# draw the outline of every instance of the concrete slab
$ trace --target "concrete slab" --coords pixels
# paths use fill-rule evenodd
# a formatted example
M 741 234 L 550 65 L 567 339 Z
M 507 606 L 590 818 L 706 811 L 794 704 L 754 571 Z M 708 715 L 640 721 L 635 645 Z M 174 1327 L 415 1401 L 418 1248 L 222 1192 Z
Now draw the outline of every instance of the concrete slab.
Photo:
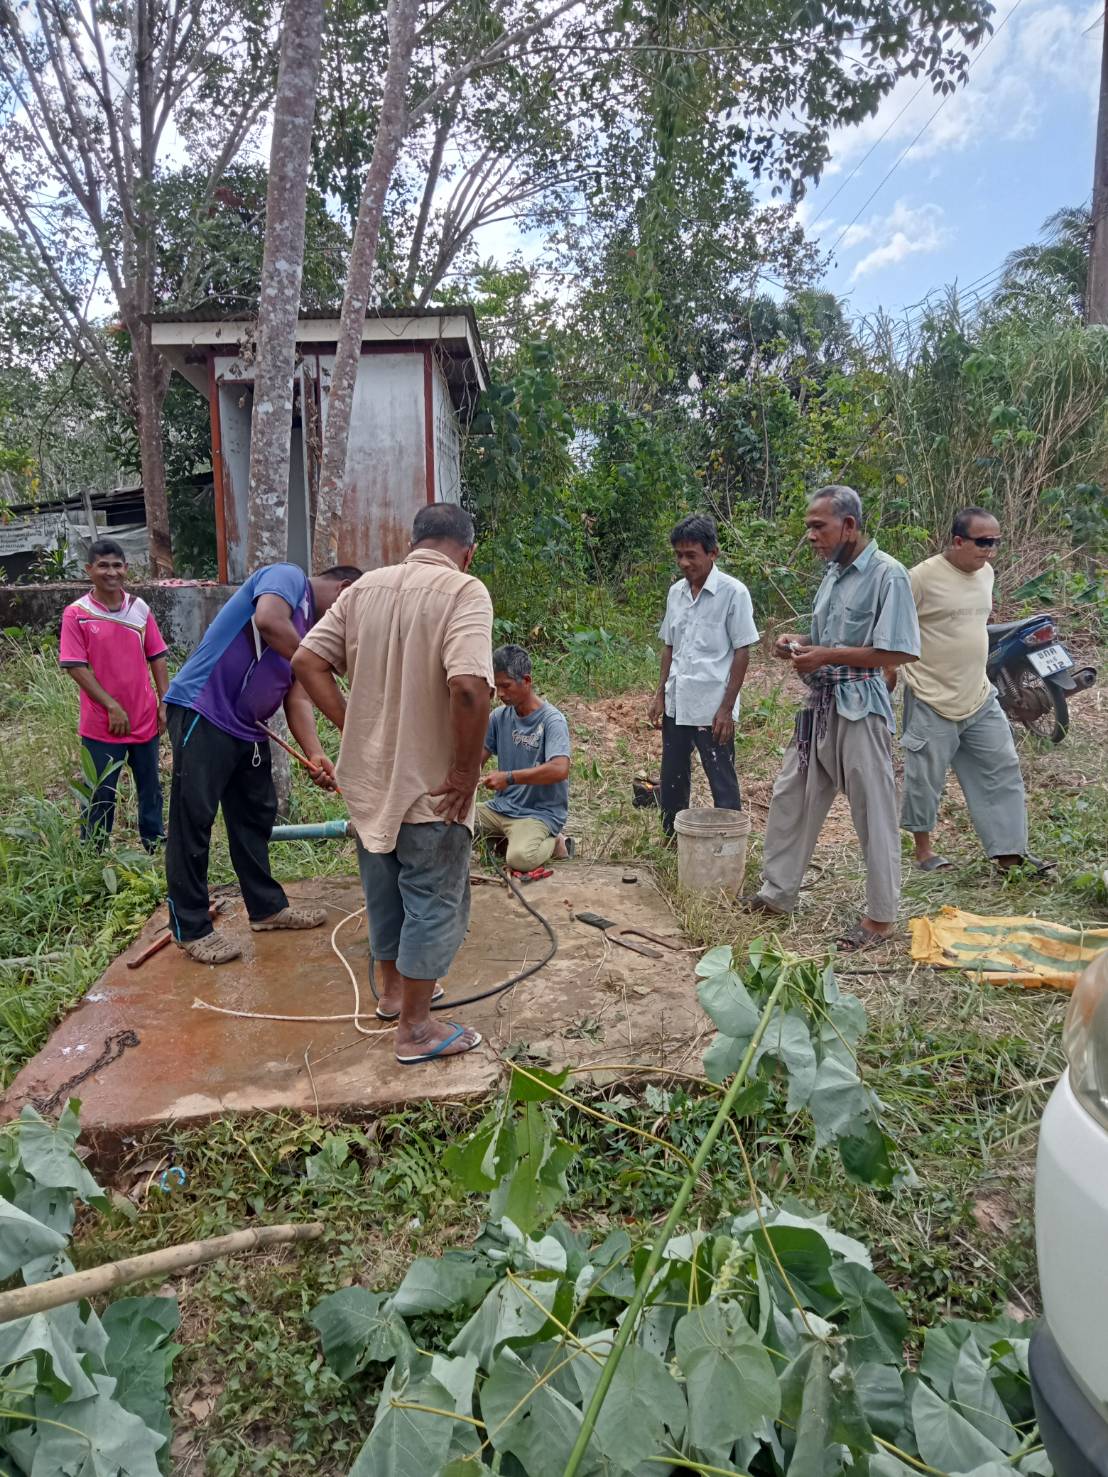
M 330 946 L 330 927 L 298 934 L 252 934 L 238 899 L 220 925 L 243 943 L 243 959 L 217 969 L 198 966 L 170 946 L 133 972 L 125 966 L 166 925 L 164 912 L 156 913 L 134 945 L 109 968 L 0 1099 L 0 1120 L 14 1116 L 28 1100 L 46 1098 L 101 1053 L 109 1034 L 131 1028 L 140 1042 L 73 1090 L 82 1100 L 82 1124 L 100 1153 L 156 1124 L 200 1121 L 229 1112 L 292 1109 L 353 1116 L 407 1103 L 480 1097 L 500 1079 L 505 1056 L 578 1065 L 637 1062 L 680 1067 L 693 1060 L 710 1026 L 695 1001 L 694 951 L 672 952 L 655 961 L 614 945 L 598 930 L 573 920 L 572 913 L 586 909 L 676 940 L 674 917 L 644 870 L 632 886 L 622 881 L 626 869 L 578 863 L 560 864 L 553 878 L 526 886 L 526 897 L 549 919 L 559 938 L 558 954 L 545 969 L 504 995 L 460 1010 L 457 1017 L 483 1032 L 485 1044 L 463 1057 L 412 1068 L 396 1063 L 391 1032 L 362 1038 L 350 1021 L 272 1021 L 226 1016 L 195 1006 L 197 998 L 228 1009 L 286 1015 L 341 1015 L 353 1010 L 352 987 Z M 497 983 L 542 956 L 548 941 L 541 927 L 501 885 L 474 884 L 471 929 L 445 987 L 459 999 Z M 326 904 L 335 922 L 362 905 L 359 883 L 353 878 L 308 879 L 288 886 L 291 899 Z M 342 929 L 338 939 L 360 982 L 366 981 L 368 948 L 364 918 Z M 363 984 L 363 1025 L 378 1029 L 368 988 Z

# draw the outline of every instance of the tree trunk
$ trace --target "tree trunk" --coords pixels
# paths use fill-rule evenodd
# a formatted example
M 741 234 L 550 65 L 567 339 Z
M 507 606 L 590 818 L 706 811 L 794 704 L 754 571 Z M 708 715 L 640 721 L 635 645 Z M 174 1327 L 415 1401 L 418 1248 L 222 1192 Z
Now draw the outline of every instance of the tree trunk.
M 267 194 L 265 240 L 258 316 L 249 472 L 247 569 L 286 559 L 288 554 L 288 500 L 296 338 L 304 254 L 306 195 L 322 40 L 323 0 L 286 0 L 284 16 Z
M 313 568 L 323 569 L 338 561 L 338 523 L 345 491 L 347 455 L 355 380 L 360 360 L 365 317 L 371 291 L 381 223 L 387 191 L 408 124 L 406 100 L 420 0 L 388 0 L 389 57 L 374 147 L 361 199 L 346 282 L 336 354 L 329 395 L 320 489 L 313 546 Z
M 149 545 L 149 558 L 152 575 L 157 578 L 171 577 L 174 573 L 165 476 L 164 450 L 161 416 L 164 394 L 159 353 L 151 346 L 149 325 L 138 324 L 133 334 L 132 342 L 135 382 L 134 390 L 141 472 Z
M 1093 324 L 1108 324 L 1108 17 L 1103 26 L 1099 103 L 1097 124 L 1092 201 L 1088 274 L 1086 297 L 1086 322 Z

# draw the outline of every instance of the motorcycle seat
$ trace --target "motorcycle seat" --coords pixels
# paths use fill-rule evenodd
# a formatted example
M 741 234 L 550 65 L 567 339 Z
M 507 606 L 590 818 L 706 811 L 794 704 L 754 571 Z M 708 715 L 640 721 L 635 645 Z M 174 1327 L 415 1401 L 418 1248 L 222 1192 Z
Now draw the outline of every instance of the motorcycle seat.
M 987 632 L 990 638 L 1004 636 L 1041 618 L 1037 616 L 1004 623 L 987 625 Z

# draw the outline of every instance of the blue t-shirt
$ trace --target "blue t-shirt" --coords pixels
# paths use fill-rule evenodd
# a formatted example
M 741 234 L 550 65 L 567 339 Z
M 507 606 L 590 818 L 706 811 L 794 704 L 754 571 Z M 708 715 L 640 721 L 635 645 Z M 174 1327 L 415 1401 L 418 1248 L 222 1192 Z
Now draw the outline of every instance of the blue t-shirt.
M 256 743 L 263 736 L 256 723 L 268 720 L 282 704 L 294 681 L 290 661 L 266 645 L 253 623 L 256 602 L 263 594 L 277 594 L 289 605 L 294 628 L 302 638 L 316 619 L 310 579 L 298 566 L 282 562 L 255 570 L 221 610 L 190 657 L 176 675 L 167 692 L 165 702 L 196 710 L 220 729 L 238 738 Z
M 535 713 L 521 717 L 513 707 L 504 705 L 494 710 L 490 717 L 485 744 L 486 749 L 496 756 L 499 769 L 503 771 L 532 768 L 559 756 L 571 756 L 569 728 L 564 714 L 545 701 Z M 492 810 L 508 818 L 541 820 L 552 835 L 559 835 L 564 828 L 568 814 L 569 784 L 567 780 L 549 785 L 512 785 L 488 802 Z

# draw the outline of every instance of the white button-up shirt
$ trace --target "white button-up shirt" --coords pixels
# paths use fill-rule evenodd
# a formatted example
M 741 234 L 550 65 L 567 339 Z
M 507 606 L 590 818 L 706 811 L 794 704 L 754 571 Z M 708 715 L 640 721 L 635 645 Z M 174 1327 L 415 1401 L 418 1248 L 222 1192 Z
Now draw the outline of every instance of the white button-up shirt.
M 659 630 L 660 639 L 674 651 L 665 691 L 665 713 L 679 724 L 705 728 L 711 725 L 724 698 L 735 650 L 755 644 L 759 638 L 749 592 L 744 583 L 714 567 L 695 599 L 687 579 L 680 579 L 670 587 L 665 616 Z M 736 696 L 733 715 L 738 720 L 740 703 Z

